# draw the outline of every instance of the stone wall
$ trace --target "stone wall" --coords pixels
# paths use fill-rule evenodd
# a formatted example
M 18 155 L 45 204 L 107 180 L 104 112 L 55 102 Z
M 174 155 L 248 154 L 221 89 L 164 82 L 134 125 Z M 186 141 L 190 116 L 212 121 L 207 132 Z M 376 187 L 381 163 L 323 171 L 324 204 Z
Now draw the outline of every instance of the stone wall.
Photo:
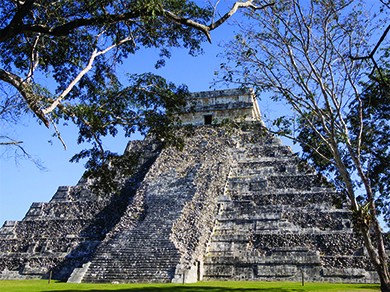
M 226 120 L 247 121 L 261 121 L 260 113 L 253 90 L 249 89 L 232 89 L 228 90 L 221 90 L 192 93 L 190 97 L 187 101 L 187 105 L 180 117 L 180 119 L 183 125 L 187 125 L 189 124 L 198 126 L 208 124 L 218 124 Z

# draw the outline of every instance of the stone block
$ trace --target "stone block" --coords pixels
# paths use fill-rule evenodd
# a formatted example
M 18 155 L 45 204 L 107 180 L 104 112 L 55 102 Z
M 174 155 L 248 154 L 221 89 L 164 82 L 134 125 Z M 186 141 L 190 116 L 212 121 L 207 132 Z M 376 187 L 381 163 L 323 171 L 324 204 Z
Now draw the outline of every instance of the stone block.
M 294 276 L 298 273 L 298 269 L 297 266 L 293 265 L 258 265 L 257 267 L 257 271 L 256 276 L 259 277 L 275 278 L 276 277 L 290 277 Z
M 205 275 L 203 276 L 209 277 L 222 278 L 229 277 L 233 277 L 234 275 L 234 268 L 232 265 L 228 265 L 224 264 L 226 265 L 205 265 Z
M 51 198 L 51 202 L 60 201 L 67 201 L 69 199 L 69 195 L 70 187 L 68 186 L 59 186 L 57 190 L 52 199 Z
M 27 219 L 36 219 L 33 217 L 39 217 L 42 213 L 42 209 L 45 203 L 39 202 L 34 202 L 30 207 L 26 215 L 26 217 L 31 217 Z
M 266 188 L 268 185 L 267 181 L 265 180 L 261 180 L 263 181 L 258 181 L 250 182 L 249 190 L 252 191 L 260 191 L 266 189 Z
M 3 225 L 3 227 L 12 228 L 13 228 L 17 225 L 18 221 L 10 220 L 6 220 Z
M 252 280 L 255 278 L 254 267 L 250 266 L 249 267 L 243 266 L 236 266 L 234 272 L 234 279 L 243 280 Z
M 366 270 L 362 269 L 350 268 L 323 268 L 322 271 L 322 275 L 325 277 L 332 277 L 351 278 L 359 278 L 367 276 L 367 274 Z

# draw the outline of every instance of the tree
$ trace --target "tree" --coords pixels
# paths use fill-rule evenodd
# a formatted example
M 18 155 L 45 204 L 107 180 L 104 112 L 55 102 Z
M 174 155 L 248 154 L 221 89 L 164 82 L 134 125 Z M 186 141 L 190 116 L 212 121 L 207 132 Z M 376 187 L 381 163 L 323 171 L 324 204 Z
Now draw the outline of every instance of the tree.
M 386 23 L 387 6 L 382 6 L 378 11 L 377 17 L 369 18 L 365 12 L 362 1 L 316 1 L 290 0 L 281 1 L 265 10 L 248 13 L 249 21 L 239 24 L 241 30 L 234 41 L 228 44 L 226 56 L 227 62 L 221 65 L 223 80 L 247 86 L 253 86 L 260 92 L 270 92 L 274 100 L 283 101 L 291 107 L 291 115 L 280 117 L 274 121 L 272 131 L 290 138 L 302 146 L 303 156 L 321 172 L 335 182 L 341 194 L 346 196 L 353 214 L 355 228 L 361 233 L 368 255 L 380 278 L 382 291 L 390 291 L 390 278 L 383 234 L 378 219 L 379 209 L 388 198 L 389 160 L 389 143 L 388 134 L 389 126 L 388 89 L 389 85 L 388 72 L 382 64 L 388 63 L 389 52 L 386 40 L 388 28 L 381 33 L 382 23 Z M 379 41 L 371 41 L 370 36 L 382 35 Z M 370 45 L 370 41 L 377 44 L 373 50 Z M 377 62 L 378 53 L 382 55 L 381 62 Z
M 79 129 L 78 142 L 90 142 L 93 148 L 73 157 L 75 161 L 86 156 L 92 158 L 87 165 L 97 167 L 110 163 L 117 155 L 103 149 L 101 139 L 107 135 L 115 136 L 122 127 L 127 137 L 136 131 L 169 137 L 169 130 L 175 122 L 175 114 L 179 111 L 188 92 L 185 86 L 176 86 L 163 78 L 149 74 L 131 75 L 126 86 L 115 71 L 117 65 L 143 47 L 159 47 L 161 59 L 156 61 L 156 66 L 163 66 L 166 58 L 170 58 L 170 48 L 185 47 L 193 55 L 201 52 L 201 43 L 211 39 L 210 32 L 222 24 L 241 8 L 262 9 L 254 5 L 252 0 L 234 3 L 229 11 L 216 19 L 217 11 L 215 6 L 202 7 L 193 1 L 177 0 L 130 1 L 102 0 L 51 1 L 45 0 L 5 0 L 0 3 L 0 86 L 1 90 L 0 107 L 0 118 L 4 121 L 18 122 L 21 116 L 27 112 L 35 115 L 40 123 L 53 129 L 57 138 L 66 146 L 57 127 L 60 122 L 73 122 Z M 3 135 L 1 145 L 16 145 L 20 148 L 22 142 L 13 137 L 8 138 Z M 55 88 L 46 86 L 49 79 Z
M 376 199 L 375 203 L 379 211 L 383 214 L 384 220 L 390 226 L 389 198 L 390 191 L 388 183 L 390 179 L 390 139 L 388 134 L 390 131 L 390 79 L 388 68 L 378 67 L 379 71 L 369 79 L 368 83 L 364 83 L 360 101 L 362 104 L 362 121 L 364 129 L 361 135 L 364 142 L 361 154 L 363 163 L 366 165 L 366 173 L 369 180 Z M 356 138 L 359 134 L 357 130 L 360 120 L 358 119 L 359 115 L 359 109 L 358 100 L 354 100 L 350 106 L 350 111 L 347 116 L 350 127 L 351 135 Z

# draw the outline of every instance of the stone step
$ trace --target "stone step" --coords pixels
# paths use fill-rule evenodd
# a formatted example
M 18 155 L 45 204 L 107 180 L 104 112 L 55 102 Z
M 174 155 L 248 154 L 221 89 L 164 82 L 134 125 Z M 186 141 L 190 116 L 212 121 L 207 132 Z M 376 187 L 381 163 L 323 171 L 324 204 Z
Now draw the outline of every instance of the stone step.
M 92 271 L 95 269 L 100 273 L 118 273 L 116 272 L 124 273 L 128 273 L 130 270 L 133 273 L 141 274 L 145 274 L 158 271 L 167 270 L 174 268 L 177 262 L 169 264 L 153 265 L 152 264 L 148 265 L 144 265 L 140 264 L 136 265 L 130 265 L 127 263 L 123 263 L 116 265 L 112 263 L 100 262 L 95 262 L 100 264 L 98 265 L 95 264 L 90 266 L 90 270 Z M 90 272 L 91 275 L 94 272 Z
M 92 267 L 93 266 L 95 266 L 95 263 L 108 263 L 108 264 L 112 261 L 116 263 L 126 263 L 130 266 L 133 266 L 135 263 L 140 264 L 147 266 L 154 265 L 163 265 L 170 264 L 177 261 L 178 259 L 177 254 L 165 255 L 165 257 L 160 257 L 154 256 L 156 257 L 150 256 L 152 257 L 136 256 L 129 256 L 125 254 L 112 254 L 110 258 L 104 258 L 102 257 L 94 258 Z M 115 259 L 120 258 L 120 261 Z
M 294 175 L 302 173 L 295 164 L 288 165 L 274 166 L 261 166 L 256 164 L 250 163 L 252 164 L 246 163 L 247 168 L 237 168 L 232 170 L 230 178 L 250 178 L 262 176 L 260 177 L 266 177 L 278 174 L 283 175 Z
M 143 278 L 138 276 L 134 277 L 130 277 L 129 275 L 119 275 L 115 276 L 107 277 L 105 276 L 100 278 L 88 277 L 87 276 L 85 280 L 82 281 L 88 283 L 88 282 L 101 283 L 112 283 L 116 284 L 123 283 L 170 283 L 171 281 L 171 277 L 167 276 L 163 277 L 154 276 L 148 277 Z
M 301 230 L 301 229 L 289 223 L 268 222 L 267 224 L 256 225 L 252 224 L 253 225 L 247 225 L 242 227 L 243 232 L 246 232 L 252 234 L 273 233 L 282 228 L 285 228 L 285 230 L 293 231 L 297 231 Z M 230 224 L 232 225 L 223 225 L 220 227 L 216 227 L 214 233 L 215 241 L 225 241 L 225 237 L 231 236 L 232 235 L 237 234 L 236 230 L 242 226 L 240 225 L 236 225 Z M 242 237 L 242 234 L 237 236 Z
M 205 270 L 205 275 L 203 276 L 205 280 L 213 280 L 225 277 L 226 278 L 230 278 L 236 280 L 248 279 L 249 280 L 266 280 L 270 279 L 279 280 L 285 281 L 287 279 L 291 280 L 298 281 L 301 274 L 299 268 L 296 266 L 290 265 L 292 266 L 282 265 L 264 266 L 252 267 L 252 266 L 239 268 L 235 267 L 225 269 L 222 265 L 218 267 L 211 267 Z
M 350 211 L 341 209 L 337 209 L 332 206 L 326 205 L 312 204 L 300 206 L 282 205 L 268 205 L 262 206 L 257 205 L 252 201 L 231 201 L 223 204 L 223 212 L 219 213 L 219 218 L 226 220 L 226 218 L 235 219 L 246 219 L 248 216 L 256 221 L 269 218 L 270 219 L 289 219 L 288 214 L 302 215 L 309 214 L 313 214 L 317 212 L 323 215 L 330 214 L 334 217 L 336 213 L 340 218 L 344 218 L 350 216 Z
M 143 271 L 142 269 L 139 270 L 135 269 L 131 270 L 126 270 L 119 268 L 118 269 L 114 269 L 109 271 L 110 272 L 106 272 L 103 270 L 99 271 L 101 272 L 93 273 L 89 274 L 84 277 L 84 281 L 85 283 L 88 278 L 112 278 L 116 279 L 120 278 L 124 279 L 131 278 L 145 278 L 162 277 L 160 278 L 169 277 L 169 276 L 174 270 L 162 270 L 162 269 L 154 271 L 147 270 Z
M 282 156 L 275 156 L 271 157 L 261 156 L 245 156 L 245 153 L 241 153 L 238 155 L 233 154 L 235 157 L 237 163 L 240 164 L 247 164 L 253 163 L 260 164 L 264 166 L 269 166 L 275 164 L 285 163 L 287 164 L 295 162 L 296 164 L 299 160 L 296 156 L 292 155 Z
M 110 274 L 91 276 L 86 276 L 83 280 L 83 282 L 90 282 L 105 283 L 109 282 L 116 283 L 166 283 L 170 282 L 171 276 L 169 273 L 166 275 L 158 275 L 154 274 L 148 275 L 140 275 L 122 274 Z
M 246 255 L 245 251 L 231 251 L 223 254 L 217 252 L 213 252 L 208 255 L 204 262 L 205 265 L 224 264 L 229 265 L 240 263 L 244 264 L 273 265 L 321 265 L 321 259 L 319 254 L 314 252 L 303 252 L 287 251 L 275 253 L 269 256 L 265 256 L 259 255 L 256 256 L 250 253 Z
M 140 252 L 139 250 L 136 252 L 119 252 L 111 251 L 113 252 L 108 251 L 108 252 L 103 254 L 101 253 L 97 253 L 95 259 L 94 257 L 94 261 L 104 261 L 107 259 L 115 259 L 115 257 L 119 257 L 124 260 L 133 260 L 137 261 L 142 259 L 145 263 L 149 260 L 153 262 L 155 259 L 166 260 L 164 259 L 170 260 L 171 258 L 176 259 L 178 253 L 173 252 L 167 253 L 155 253 L 146 251 L 144 252 Z
M 281 175 L 275 176 L 275 175 L 263 178 L 260 178 L 256 176 L 245 178 L 237 177 L 229 178 L 228 189 L 229 191 L 233 191 L 238 190 L 245 193 L 250 192 L 264 191 L 277 190 L 283 189 L 284 192 L 288 192 L 291 190 L 304 190 L 309 191 L 316 187 L 320 187 L 322 184 L 318 175 L 310 175 L 298 174 L 296 175 Z
M 86 262 L 88 263 L 83 264 L 81 268 L 75 268 L 72 273 L 70 277 L 68 278 L 67 283 L 81 283 L 82 280 L 86 272 L 89 268 L 90 264 L 90 262 Z
M 256 206 L 262 206 L 265 208 L 269 208 L 273 206 L 280 207 L 278 206 L 295 207 L 302 207 L 307 206 L 309 207 L 316 206 L 317 208 L 322 206 L 326 208 L 332 207 L 337 201 L 340 196 L 341 195 L 330 190 L 325 189 L 320 191 L 306 191 L 294 190 L 282 193 L 283 192 L 266 192 L 260 191 L 254 192 L 240 193 L 236 191 L 229 191 L 230 200 L 226 200 L 226 202 L 233 201 L 244 202 L 247 204 L 251 203 Z
M 109 255 L 119 256 L 129 258 L 141 258 L 145 259 L 152 258 L 159 258 L 163 259 L 169 257 L 175 256 L 179 253 L 178 252 L 174 250 L 158 252 L 160 251 L 158 251 L 138 249 L 132 248 L 133 249 L 121 250 L 110 249 L 103 251 L 105 252 L 99 251 L 98 250 L 95 254 L 95 259 L 104 258 L 102 259 L 108 258 L 111 256 Z
M 259 157 L 276 157 L 291 156 L 295 156 L 292 152 L 290 147 L 288 146 L 273 144 L 252 144 L 248 143 L 243 147 L 237 148 L 235 154 L 238 159 L 248 157 L 246 158 Z
M 159 263 L 155 258 L 155 262 L 143 262 L 140 260 L 136 260 L 137 264 L 136 264 L 131 261 L 122 260 L 121 262 L 116 262 L 113 260 L 107 261 L 103 261 L 97 260 L 92 263 L 88 272 L 87 276 L 92 274 L 101 273 L 105 274 L 121 272 L 127 272 L 131 271 L 134 273 L 143 274 L 141 275 L 147 274 L 152 272 L 154 273 L 158 271 L 174 269 L 178 262 L 178 260 L 174 261 L 171 260 L 164 262 Z
M 99 275 L 113 275 L 120 274 L 137 275 L 141 275 L 144 277 L 153 275 L 166 274 L 174 270 L 175 266 L 158 266 L 154 268 L 150 267 L 142 267 L 144 266 L 136 267 L 129 267 L 125 265 L 119 266 L 99 266 L 99 269 L 93 272 L 91 270 L 87 276 L 88 277 Z M 97 267 L 91 265 L 90 268 L 92 269 Z

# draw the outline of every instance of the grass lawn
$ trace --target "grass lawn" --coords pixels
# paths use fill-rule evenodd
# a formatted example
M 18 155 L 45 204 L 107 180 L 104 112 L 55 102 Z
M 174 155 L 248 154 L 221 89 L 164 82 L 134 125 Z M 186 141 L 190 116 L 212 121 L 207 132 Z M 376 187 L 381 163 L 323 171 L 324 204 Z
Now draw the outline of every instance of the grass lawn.
M 149 292 L 153 291 L 194 292 L 212 292 L 235 291 L 250 292 L 254 291 L 289 292 L 312 291 L 336 291 L 365 292 L 380 291 L 379 285 L 363 284 L 340 284 L 318 283 L 306 283 L 303 287 L 301 283 L 285 282 L 200 282 L 193 284 L 186 284 L 182 285 L 176 284 L 83 284 L 71 284 L 52 281 L 50 285 L 46 280 L 0 280 L 0 292 L 18 292 L 29 291 L 34 292 L 63 291 L 67 292 L 76 291 L 86 291 L 93 292 L 110 291 L 131 292 L 144 291 Z

